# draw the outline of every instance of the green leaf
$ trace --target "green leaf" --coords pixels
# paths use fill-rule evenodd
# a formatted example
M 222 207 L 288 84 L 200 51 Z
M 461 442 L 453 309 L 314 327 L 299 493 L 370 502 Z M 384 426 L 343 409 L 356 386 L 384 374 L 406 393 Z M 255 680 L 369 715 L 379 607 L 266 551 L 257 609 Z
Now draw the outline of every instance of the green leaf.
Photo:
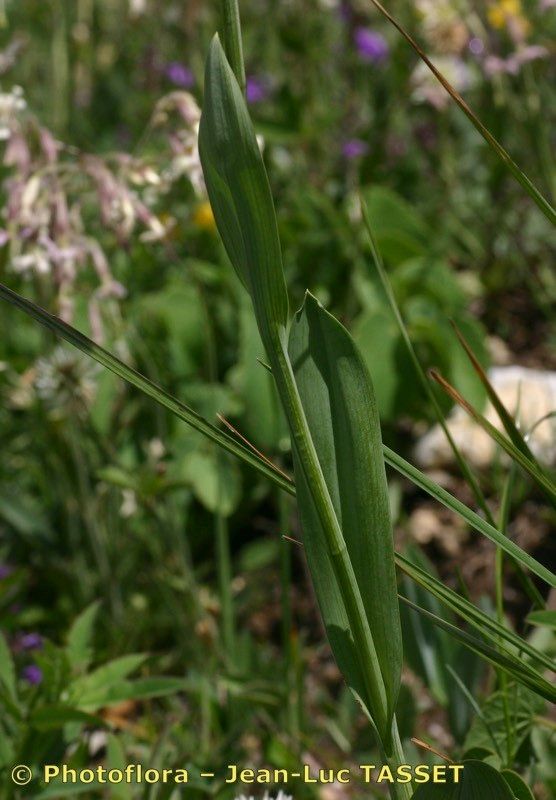
M 522 748 L 523 744 L 534 728 L 534 716 L 543 712 L 545 702 L 523 686 L 510 685 L 509 689 L 497 691 L 481 701 L 481 710 L 482 718 L 475 719 L 469 731 L 464 744 L 464 754 L 470 758 L 470 752 L 485 749 L 498 753 L 498 759 L 493 759 L 493 766 L 499 766 L 508 760 L 507 753 L 511 758 Z M 507 712 L 512 723 L 508 727 Z M 499 753 L 507 755 L 503 760 Z
M 231 462 L 227 456 L 219 451 L 205 452 L 195 451 L 184 456 L 182 463 L 182 474 L 187 483 L 191 486 L 196 497 L 209 511 L 227 516 L 234 512 L 241 498 L 241 477 L 235 462 Z
M 397 597 L 388 493 L 381 447 L 380 427 L 372 385 L 361 357 L 348 332 L 308 293 L 303 308 L 295 317 L 290 334 L 289 353 L 297 385 L 313 442 L 341 529 L 363 603 L 386 691 L 389 715 L 393 714 L 399 689 L 402 659 L 401 630 Z M 298 477 L 298 494 L 305 549 L 321 611 L 335 657 L 349 684 L 372 710 L 373 702 L 364 684 L 357 655 L 357 638 L 349 623 L 341 598 L 341 591 L 325 541 L 325 535 L 307 486 Z
M 273 201 L 267 175 L 254 130 L 243 95 L 222 48 L 218 36 L 214 36 L 211 45 L 205 72 L 205 95 L 199 133 L 199 150 L 207 189 L 218 229 L 231 262 L 252 299 L 262 340 L 267 350 L 280 338 L 288 320 L 288 302 L 283 272 L 281 250 Z
M 412 796 L 412 800 L 515 800 L 510 788 L 499 772 L 484 762 L 473 760 L 463 761 L 463 769 L 460 773 L 460 779 L 457 783 L 451 782 L 446 784 L 434 783 L 424 784 L 418 788 Z
M 128 763 L 128 760 L 122 743 L 120 737 L 113 734 L 109 734 L 107 742 L 107 753 L 106 766 L 108 770 L 115 769 L 124 771 Z M 113 785 L 110 790 L 110 794 L 113 800 L 131 800 L 134 792 L 130 784 L 123 782 L 117 785 Z
M 380 186 L 374 186 L 363 189 L 363 194 L 370 217 L 373 221 L 373 228 L 378 245 L 386 260 L 394 266 L 416 256 L 424 255 L 430 248 L 429 244 L 432 238 L 432 234 L 427 225 L 414 208 L 389 188 Z
M 140 701 L 170 695 L 187 689 L 186 679 L 170 677 L 149 677 L 144 679 L 130 680 L 119 680 L 104 686 L 99 686 L 80 696 L 79 705 L 82 709 L 93 710 L 131 700 Z
M 99 667 L 91 673 L 79 678 L 72 683 L 69 689 L 69 694 L 73 703 L 80 708 L 88 706 L 88 698 L 97 694 L 99 690 L 106 690 L 123 679 L 136 670 L 145 662 L 147 655 L 143 654 L 129 654 L 113 660 Z
M 92 641 L 96 619 L 100 608 L 100 602 L 96 601 L 91 604 L 76 618 L 71 627 L 68 634 L 66 648 L 66 652 L 70 665 L 74 668 L 84 669 L 91 660 L 92 652 Z
M 535 800 L 533 793 L 522 777 L 512 770 L 505 769 L 500 772 L 502 776 L 508 785 L 516 800 Z
M 556 611 L 552 610 L 540 610 L 529 613 L 526 621 L 531 625 L 548 627 L 553 630 L 556 630 Z M 554 664 L 551 668 L 554 669 Z
M 2 632 L 0 630 L 0 682 L 4 684 L 10 695 L 14 700 L 16 697 L 16 674 L 14 662 L 7 642 Z
M 61 728 L 68 723 L 79 723 L 97 728 L 106 726 L 106 723 L 99 717 L 88 714 L 81 710 L 64 706 L 45 706 L 32 712 L 29 718 L 29 724 L 34 728 L 44 731 L 53 730 Z

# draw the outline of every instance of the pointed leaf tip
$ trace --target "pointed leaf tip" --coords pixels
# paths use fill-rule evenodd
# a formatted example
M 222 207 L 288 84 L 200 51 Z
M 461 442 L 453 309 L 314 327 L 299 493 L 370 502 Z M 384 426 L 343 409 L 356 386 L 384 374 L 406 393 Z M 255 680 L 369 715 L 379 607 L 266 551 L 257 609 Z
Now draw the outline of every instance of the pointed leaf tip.
M 288 318 L 288 301 L 283 271 L 281 250 L 275 213 L 269 182 L 255 133 L 243 95 L 227 59 L 217 34 L 211 42 L 205 73 L 205 96 L 199 134 L 199 151 L 206 184 L 217 227 L 233 267 L 251 296 L 264 344 L 269 349 L 270 342 L 276 339 L 277 330 L 286 326 Z

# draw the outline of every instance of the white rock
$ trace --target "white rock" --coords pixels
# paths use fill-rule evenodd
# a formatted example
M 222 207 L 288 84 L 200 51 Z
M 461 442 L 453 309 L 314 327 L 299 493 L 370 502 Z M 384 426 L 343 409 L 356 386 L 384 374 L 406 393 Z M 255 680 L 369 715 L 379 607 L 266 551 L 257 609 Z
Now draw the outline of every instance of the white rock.
M 489 372 L 489 378 L 495 390 L 509 412 L 517 418 L 520 430 L 526 435 L 532 451 L 541 462 L 549 466 L 556 466 L 556 416 L 539 421 L 552 412 L 556 412 L 556 373 L 515 366 L 493 368 Z M 496 452 L 498 446 L 469 416 L 462 408 L 456 406 L 447 418 L 448 428 L 464 457 L 472 464 L 480 468 L 489 467 Z M 446 467 L 454 461 L 451 449 L 439 424 L 437 424 L 417 441 L 414 453 L 415 458 L 420 465 L 426 468 Z M 492 405 L 488 403 L 483 413 L 489 421 L 499 429 L 504 430 Z

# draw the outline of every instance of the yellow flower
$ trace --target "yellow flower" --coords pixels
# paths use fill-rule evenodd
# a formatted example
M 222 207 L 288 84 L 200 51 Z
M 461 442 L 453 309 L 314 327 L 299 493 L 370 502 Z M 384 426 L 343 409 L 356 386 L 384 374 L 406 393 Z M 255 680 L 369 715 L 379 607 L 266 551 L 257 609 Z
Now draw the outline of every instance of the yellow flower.
M 490 5 L 487 14 L 490 23 L 495 29 L 500 29 L 506 26 L 513 21 L 526 22 L 522 9 L 521 0 L 496 0 L 498 1 Z
M 211 206 L 209 202 L 205 201 L 198 206 L 195 211 L 192 218 L 193 223 L 199 228 L 203 230 L 212 231 L 216 230 L 216 226 Z

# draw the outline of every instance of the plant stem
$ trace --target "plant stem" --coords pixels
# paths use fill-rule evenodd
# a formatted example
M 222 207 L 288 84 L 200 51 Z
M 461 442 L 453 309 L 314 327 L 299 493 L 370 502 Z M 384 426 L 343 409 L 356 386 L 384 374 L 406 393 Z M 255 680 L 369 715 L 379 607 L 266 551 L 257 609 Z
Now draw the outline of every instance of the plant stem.
M 397 725 L 396 717 L 394 716 L 392 724 L 392 747 L 390 753 L 385 752 L 384 755 L 394 777 L 395 777 L 397 768 L 401 765 L 407 764 L 407 760 L 404 753 Z M 390 790 L 394 800 L 411 800 L 413 790 L 410 783 L 398 783 L 394 782 L 391 786 Z
M 224 21 L 224 47 L 227 58 L 234 73 L 242 92 L 245 92 L 246 82 L 241 33 L 239 7 L 238 0 L 223 0 L 222 4 Z
M 385 686 L 377 654 L 354 571 L 317 455 L 284 343 L 277 337 L 266 343 L 273 373 L 291 431 L 294 456 L 301 466 L 317 514 L 325 534 L 333 568 L 353 633 L 354 641 L 358 642 L 358 655 L 367 695 L 367 702 L 372 703 L 372 711 L 376 727 L 384 734 L 388 722 L 389 712 Z

